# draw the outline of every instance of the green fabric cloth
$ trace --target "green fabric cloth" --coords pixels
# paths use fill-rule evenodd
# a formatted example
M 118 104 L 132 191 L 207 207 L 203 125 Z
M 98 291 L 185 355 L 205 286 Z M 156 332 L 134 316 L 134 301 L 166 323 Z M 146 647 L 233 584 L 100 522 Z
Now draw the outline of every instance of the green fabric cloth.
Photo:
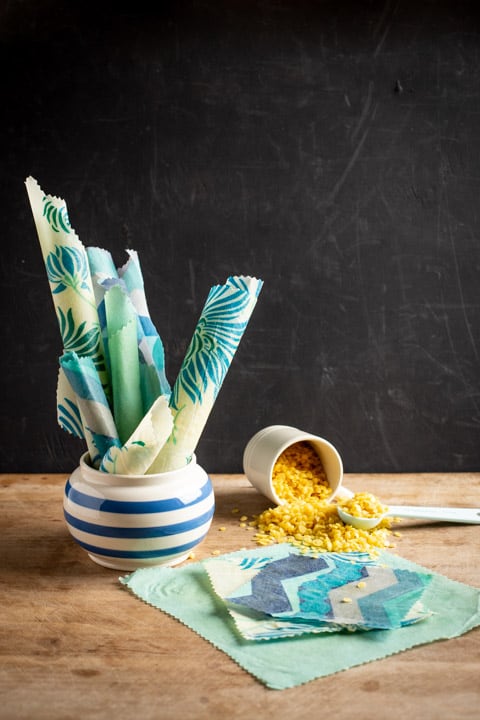
M 345 631 L 320 635 L 307 635 L 260 642 L 246 640 L 240 636 L 224 602 L 213 591 L 203 563 L 193 563 L 179 568 L 159 567 L 141 569 L 119 580 L 142 600 L 179 620 L 233 659 L 239 665 L 269 688 L 285 689 L 365 663 L 377 660 L 422 644 L 460 636 L 480 624 L 480 590 L 452 580 L 395 555 L 383 552 L 379 561 L 390 567 L 430 573 L 433 577 L 423 596 L 423 603 L 434 614 L 423 622 L 398 629 L 350 633 Z M 261 556 L 265 549 L 259 548 L 252 551 L 239 551 L 230 555 Z
M 143 417 L 143 406 L 140 383 L 140 368 L 137 341 L 137 323 L 135 310 L 127 294 L 118 286 L 113 286 L 105 295 L 105 308 L 107 321 L 108 341 L 113 397 L 113 411 L 116 425 L 121 444 L 125 443 L 138 426 Z

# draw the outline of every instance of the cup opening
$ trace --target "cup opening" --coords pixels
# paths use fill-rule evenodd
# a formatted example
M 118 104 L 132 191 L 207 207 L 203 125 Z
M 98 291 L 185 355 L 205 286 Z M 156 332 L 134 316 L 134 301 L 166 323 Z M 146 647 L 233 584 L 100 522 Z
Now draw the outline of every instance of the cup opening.
M 282 454 L 289 448 L 298 443 L 303 442 L 309 445 L 319 457 L 323 469 L 328 483 L 331 489 L 331 494 L 328 498 L 327 502 L 331 502 L 336 495 L 342 481 L 343 471 L 343 467 L 341 459 L 334 447 L 324 439 L 312 437 L 309 438 L 305 437 L 284 444 L 276 454 L 271 464 L 269 471 L 269 478 L 271 489 L 272 497 L 278 505 L 286 504 L 286 500 L 277 495 L 273 482 L 273 472 L 275 465 Z
M 245 448 L 243 462 L 245 473 L 252 485 L 278 505 L 283 505 L 288 501 L 278 496 L 273 484 L 273 470 L 281 455 L 288 448 L 300 442 L 306 442 L 319 457 L 329 485 L 331 489 L 331 494 L 328 499 L 328 503 L 335 497 L 341 488 L 343 477 L 343 465 L 340 455 L 331 443 L 323 438 L 304 432 L 293 427 L 276 425 L 265 428 L 252 437 Z

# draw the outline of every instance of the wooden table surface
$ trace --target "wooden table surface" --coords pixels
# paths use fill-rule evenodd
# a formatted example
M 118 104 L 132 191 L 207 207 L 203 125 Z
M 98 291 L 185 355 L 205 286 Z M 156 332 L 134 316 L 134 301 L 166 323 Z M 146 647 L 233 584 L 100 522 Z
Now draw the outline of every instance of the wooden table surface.
M 174 619 L 136 599 L 117 582 L 122 572 L 105 569 L 93 563 L 67 532 L 62 513 L 63 475 L 1 475 L 0 556 L 0 653 L 0 719 L 5 720 L 121 720 L 125 718 L 165 720 L 229 720 L 249 718 L 301 719 L 328 716 L 337 718 L 431 720 L 480 718 L 480 627 L 460 637 L 423 646 L 288 690 L 269 690 L 216 648 Z M 404 521 L 395 552 L 428 568 L 465 583 L 480 587 L 480 526 L 436 524 Z M 369 490 L 388 503 L 480 506 L 480 473 L 454 474 L 345 475 L 344 485 L 353 490 Z M 232 509 L 238 506 L 241 514 L 256 515 L 270 504 L 240 475 L 213 475 L 217 507 L 209 536 L 197 550 L 196 561 L 209 556 L 215 551 L 227 552 L 244 547 L 255 547 L 252 530 L 242 529 Z

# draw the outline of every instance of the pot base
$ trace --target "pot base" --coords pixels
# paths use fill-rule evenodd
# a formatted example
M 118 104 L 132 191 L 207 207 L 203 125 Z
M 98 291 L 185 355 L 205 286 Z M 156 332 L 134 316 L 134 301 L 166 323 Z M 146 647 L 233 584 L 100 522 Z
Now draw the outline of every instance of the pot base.
M 133 572 L 134 571 L 141 568 L 158 566 L 171 567 L 175 566 L 185 561 L 189 557 L 190 553 L 187 553 L 169 560 L 162 561 L 158 559 L 150 561 L 146 560 L 131 560 L 119 558 L 117 559 L 113 558 L 109 559 L 104 556 L 97 555 L 92 553 L 88 553 L 89 558 L 97 564 L 110 569 L 129 571 Z

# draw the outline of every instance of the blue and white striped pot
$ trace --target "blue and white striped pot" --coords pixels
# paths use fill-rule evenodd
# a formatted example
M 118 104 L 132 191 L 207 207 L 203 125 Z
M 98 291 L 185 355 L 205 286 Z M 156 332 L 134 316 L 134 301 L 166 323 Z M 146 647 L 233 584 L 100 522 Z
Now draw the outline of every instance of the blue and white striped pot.
M 210 479 L 205 471 L 197 464 L 195 456 L 187 466 L 173 471 L 143 476 L 107 474 L 92 468 L 88 463 L 88 452 L 80 459 L 80 465 L 67 480 L 64 496 L 64 515 L 69 531 L 76 542 L 85 549 L 92 560 L 109 568 L 129 570 L 156 565 L 174 565 L 186 559 L 193 548 L 201 542 L 209 530 L 214 512 L 214 494 Z

